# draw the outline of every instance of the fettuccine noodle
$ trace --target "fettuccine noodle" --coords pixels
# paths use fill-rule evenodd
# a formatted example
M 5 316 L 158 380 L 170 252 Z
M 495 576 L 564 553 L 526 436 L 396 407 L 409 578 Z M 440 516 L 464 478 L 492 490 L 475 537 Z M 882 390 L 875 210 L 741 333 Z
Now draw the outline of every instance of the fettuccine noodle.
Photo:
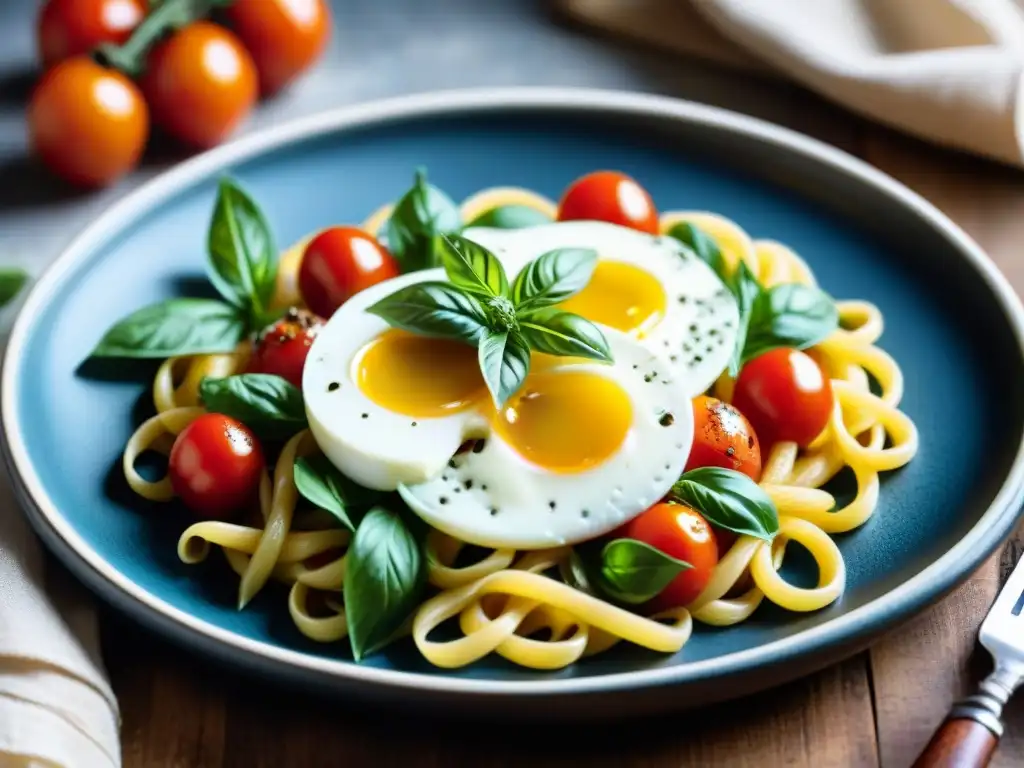
M 537 551 L 494 550 L 469 565 L 455 565 L 464 543 L 433 530 L 427 540 L 428 579 L 436 593 L 422 604 L 404 629 L 430 663 L 443 668 L 462 667 L 494 652 L 525 668 L 559 669 L 624 641 L 666 654 L 680 650 L 691 636 L 693 621 L 724 627 L 745 621 L 765 599 L 794 613 L 816 611 L 836 601 L 845 590 L 846 572 L 843 556 L 830 535 L 852 531 L 869 520 L 879 504 L 880 474 L 908 464 L 918 449 L 917 429 L 899 409 L 904 380 L 898 364 L 877 345 L 884 327 L 881 311 L 865 301 L 839 301 L 840 328 L 810 350 L 831 379 L 835 402 L 827 426 L 807 450 L 799 450 L 795 443 L 776 443 L 765 463 L 760 485 L 777 507 L 780 530 L 772 543 L 748 535 L 740 536 L 719 562 L 704 591 L 689 606 L 647 617 L 617 607 L 565 582 L 571 568 L 569 547 Z M 179 537 L 178 554 L 183 563 L 198 563 L 216 546 L 239 577 L 238 606 L 242 609 L 271 579 L 289 586 L 288 611 L 299 631 L 316 642 L 335 642 L 348 634 L 344 610 L 345 554 L 351 535 L 311 510 L 302 509 L 292 473 L 294 459 L 316 449 L 311 436 L 304 430 L 285 443 L 272 474 L 265 473 L 260 488 L 260 520 L 253 526 L 207 520 L 192 525 Z M 198 386 L 205 376 L 224 377 L 243 370 L 251 350 L 246 342 L 234 354 L 171 358 L 160 367 L 152 387 L 157 414 L 142 424 L 128 441 L 123 458 L 125 475 L 133 491 L 154 502 L 173 498 L 170 480 L 146 481 L 135 468 L 136 459 L 147 450 L 168 454 L 174 437 L 203 411 Z M 730 271 L 743 261 L 764 287 L 794 282 L 815 286 L 813 272 L 795 252 L 778 242 L 752 239 L 734 222 L 710 212 L 676 211 L 661 215 L 662 232 L 683 221 L 697 225 L 716 241 Z M 529 190 L 503 187 L 485 190 L 464 201 L 462 212 L 466 221 L 499 205 L 526 205 L 553 217 L 555 203 Z M 818 566 L 818 584 L 807 589 L 787 582 L 780 573 L 790 542 L 804 546 Z M 281 256 L 275 305 L 298 303 L 296 274 L 307 237 Z M 856 481 L 856 496 L 841 508 L 823 486 L 848 466 Z M 433 629 L 455 616 L 462 636 L 446 641 L 430 639 Z M 368 232 L 381 233 L 393 207 L 389 203 L 373 213 L 362 226 Z M 733 383 L 724 373 L 713 389 L 717 397 L 730 401 Z M 870 381 L 877 382 L 880 394 L 872 394 Z

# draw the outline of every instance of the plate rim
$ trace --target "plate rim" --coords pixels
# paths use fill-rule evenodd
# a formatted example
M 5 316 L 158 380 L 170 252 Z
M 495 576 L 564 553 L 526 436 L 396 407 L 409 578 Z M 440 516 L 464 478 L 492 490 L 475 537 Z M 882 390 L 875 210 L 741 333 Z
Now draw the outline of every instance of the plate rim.
M 1024 359 L 1024 308 L 1008 281 L 976 242 L 925 198 L 866 162 L 831 145 L 775 123 L 718 107 L 667 96 L 594 88 L 516 86 L 495 88 L 463 88 L 392 97 L 336 108 L 261 130 L 183 161 L 115 201 L 104 213 L 76 234 L 34 283 L 13 325 L 0 373 L 0 446 L 22 509 L 37 533 L 73 573 L 102 597 L 144 624 L 209 653 L 280 674 L 311 673 L 332 677 L 337 682 L 435 694 L 568 695 L 695 683 L 801 657 L 811 658 L 907 619 L 961 583 L 1004 540 L 1024 509 L 1024 440 L 992 503 L 966 535 L 922 571 L 874 600 L 812 628 L 750 649 L 690 663 L 586 677 L 548 680 L 505 680 L 454 678 L 439 674 L 375 668 L 315 655 L 236 634 L 179 610 L 129 580 L 87 544 L 64 518 L 43 487 L 29 459 L 17 414 L 18 384 L 25 343 L 40 311 L 63 282 L 64 275 L 113 233 L 187 187 L 233 165 L 317 137 L 408 120 L 512 110 L 546 110 L 635 115 L 698 124 L 740 136 L 744 140 L 783 146 L 872 188 L 919 217 L 944 237 L 979 275 L 996 298 Z

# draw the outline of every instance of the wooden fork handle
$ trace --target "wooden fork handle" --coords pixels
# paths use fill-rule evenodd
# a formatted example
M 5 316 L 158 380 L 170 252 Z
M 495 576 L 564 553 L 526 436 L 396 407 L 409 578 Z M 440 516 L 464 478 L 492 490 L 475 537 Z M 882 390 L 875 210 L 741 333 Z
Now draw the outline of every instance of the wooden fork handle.
M 1000 739 L 994 732 L 977 720 L 970 717 L 949 718 L 941 725 L 914 764 L 912 768 L 983 768 L 988 765 Z

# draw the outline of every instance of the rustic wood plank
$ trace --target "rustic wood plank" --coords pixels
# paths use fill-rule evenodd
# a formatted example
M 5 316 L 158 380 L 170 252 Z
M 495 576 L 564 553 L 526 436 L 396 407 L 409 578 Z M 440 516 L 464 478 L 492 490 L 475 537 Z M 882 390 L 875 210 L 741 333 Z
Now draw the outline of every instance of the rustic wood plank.
M 1001 584 L 1001 579 L 1019 556 L 1024 540 L 1024 530 L 1018 532 L 1001 554 L 992 557 L 965 584 L 935 608 L 873 647 L 870 653 L 878 726 L 880 760 L 884 766 L 909 765 L 927 742 L 955 699 L 969 692 L 992 665 L 986 653 L 976 643 L 977 630 Z M 873 128 L 866 137 L 865 154 L 868 160 L 928 198 L 961 226 L 984 247 L 1018 291 L 1024 290 L 1024 261 L 1021 257 L 1024 229 L 1024 174 L 961 154 L 947 152 L 881 128 Z M 1024 754 L 1024 701 L 1013 701 L 1007 712 L 1007 732 L 993 762 L 994 766 L 1019 765 Z

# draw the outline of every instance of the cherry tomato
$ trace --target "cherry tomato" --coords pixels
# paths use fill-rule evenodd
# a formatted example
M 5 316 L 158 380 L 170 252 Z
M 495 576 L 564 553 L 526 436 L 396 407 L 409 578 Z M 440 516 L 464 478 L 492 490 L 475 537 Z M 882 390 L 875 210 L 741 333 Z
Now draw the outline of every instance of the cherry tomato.
M 257 76 L 252 57 L 232 32 L 211 22 L 198 21 L 183 28 L 167 40 L 157 45 L 150 54 L 142 86 L 153 112 L 154 121 L 169 134 L 187 144 L 200 148 L 209 148 L 225 140 L 248 116 L 258 96 Z
M 598 171 L 586 175 L 573 182 L 565 192 L 560 202 L 557 219 L 561 221 L 576 220 L 595 220 L 609 222 L 657 235 L 659 227 L 658 213 L 649 194 L 631 177 L 615 171 Z
M 780 348 L 764 353 L 744 365 L 736 381 L 732 402 L 749 420 L 765 445 L 780 441 L 793 441 L 804 447 L 811 443 L 825 428 L 832 410 L 833 396 L 830 380 L 811 356 L 801 351 L 790 348 Z
M 398 276 L 400 272 L 398 264 L 386 249 L 371 235 L 360 229 L 352 227 L 332 227 L 320 233 L 306 247 L 299 270 L 298 282 L 300 294 L 307 307 L 322 317 L 328 318 L 346 301 L 358 292 L 383 281 Z
M 330 36 L 331 18 L 329 7 L 323 0 L 237 0 L 224 12 L 230 24 L 252 55 L 259 74 L 260 87 L 264 95 L 270 95 L 282 89 L 320 57 Z
M 79 56 L 61 62 L 46 72 L 35 89 L 28 107 L 28 122 L 31 144 L 46 166 L 69 181 L 82 186 L 98 186 L 112 182 L 133 168 L 143 153 L 149 132 L 149 115 L 143 96 L 131 80 L 115 70 L 103 68 L 89 57 Z
M 323 319 L 305 310 L 291 308 L 281 320 L 265 329 L 259 336 L 255 350 L 248 364 L 248 372 L 270 374 L 280 376 L 301 389 L 303 368 L 311 346 L 314 339 L 324 323 Z
M 142 0 L 46 0 L 38 18 L 38 44 L 44 66 L 48 67 L 67 58 L 89 53 L 102 43 L 122 44 L 128 39 L 134 29 L 146 15 L 146 3 Z
M 733 406 L 715 398 L 702 395 L 692 401 L 695 421 L 694 438 L 690 454 L 684 471 L 702 467 L 720 467 L 744 473 L 755 481 L 759 480 L 761 471 L 761 454 L 756 435 L 748 420 Z
M 176 438 L 169 457 L 169 475 L 173 489 L 189 509 L 203 516 L 218 519 L 229 518 L 256 495 L 264 463 L 264 455 L 260 444 L 250 429 L 237 420 L 221 414 L 207 413 L 194 420 Z
M 648 606 L 655 611 L 687 605 L 693 601 L 705 588 L 718 561 L 718 547 L 714 531 L 701 514 L 687 506 L 670 502 L 659 502 L 623 526 L 619 531 L 623 537 L 639 540 L 671 556 L 689 563 L 692 567 L 679 574 Z

